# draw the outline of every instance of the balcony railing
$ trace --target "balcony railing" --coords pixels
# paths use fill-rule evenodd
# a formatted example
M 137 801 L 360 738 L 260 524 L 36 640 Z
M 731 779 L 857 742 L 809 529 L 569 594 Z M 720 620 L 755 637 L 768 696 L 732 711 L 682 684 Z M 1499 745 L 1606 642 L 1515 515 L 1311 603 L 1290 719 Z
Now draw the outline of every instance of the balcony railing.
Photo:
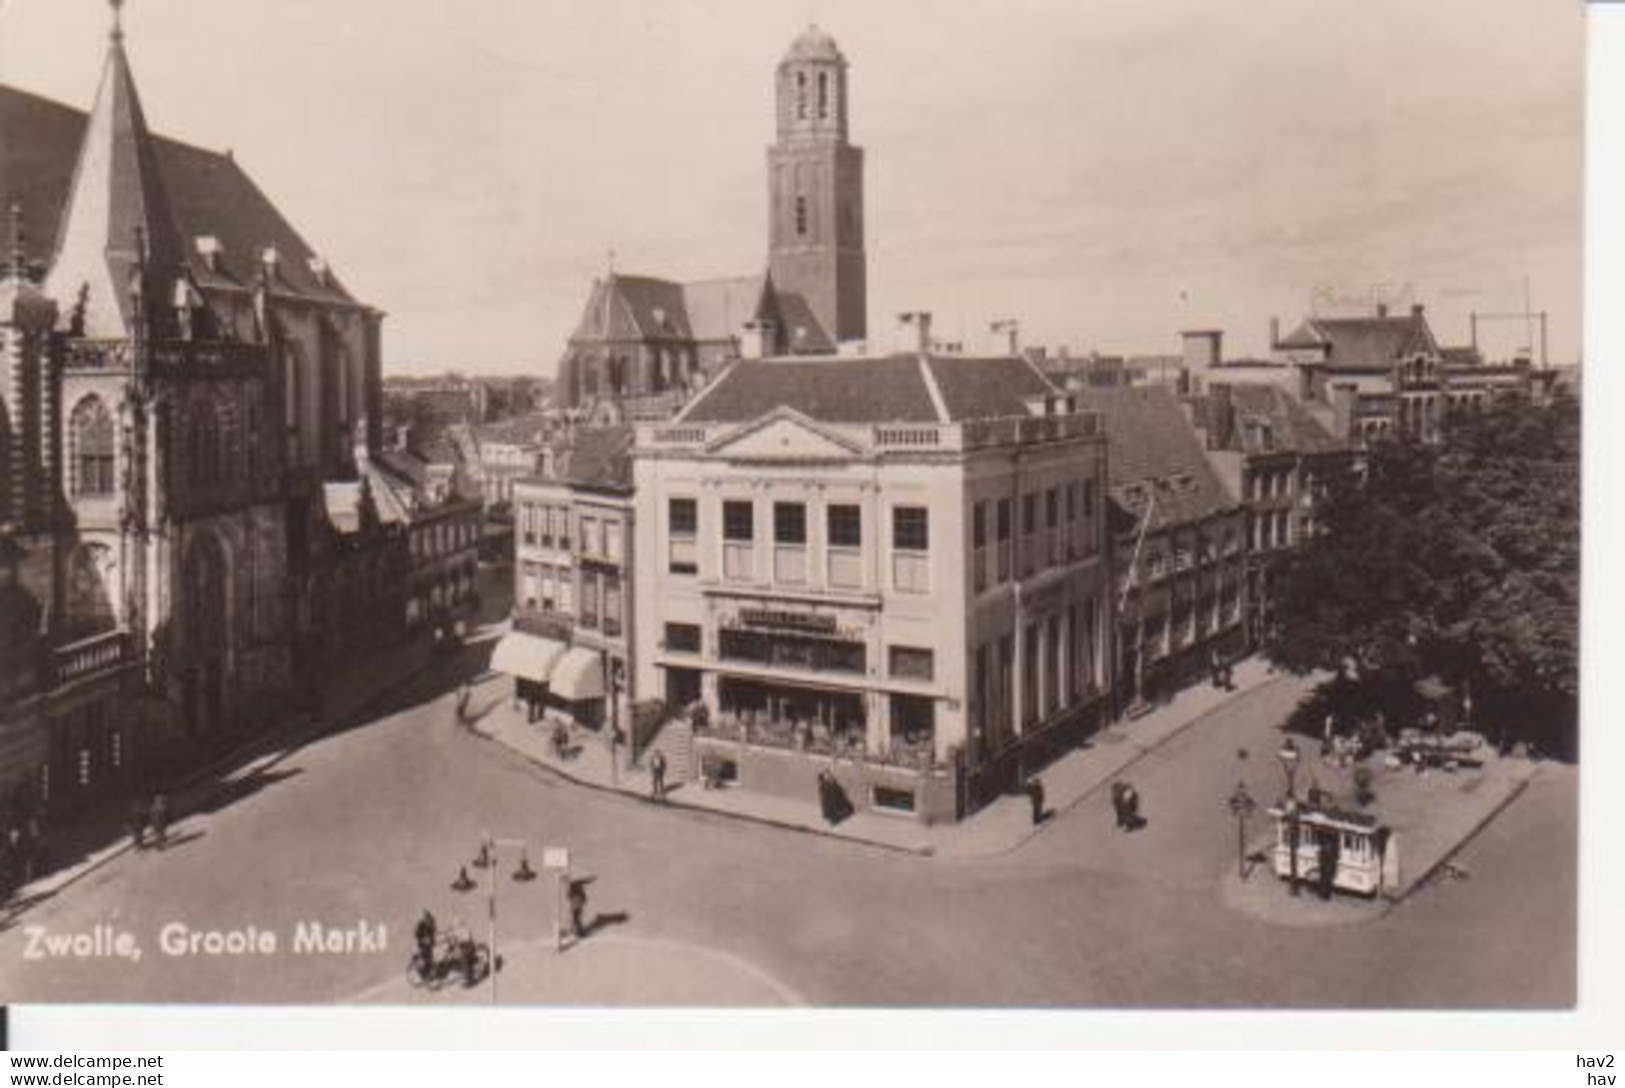
M 50 650 L 49 677 L 53 685 L 60 686 L 114 670 L 127 662 L 129 642 L 127 633 L 121 630 L 110 630 Z

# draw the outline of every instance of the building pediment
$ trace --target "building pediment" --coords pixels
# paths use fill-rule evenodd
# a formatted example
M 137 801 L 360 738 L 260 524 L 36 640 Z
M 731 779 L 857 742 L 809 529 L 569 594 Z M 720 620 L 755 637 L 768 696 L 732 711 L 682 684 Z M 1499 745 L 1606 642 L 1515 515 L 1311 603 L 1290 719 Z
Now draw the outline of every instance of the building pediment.
M 708 445 L 707 452 L 713 455 L 741 460 L 802 461 L 846 460 L 864 455 L 866 451 L 861 444 L 792 410 L 782 409 L 770 415 L 722 435 Z

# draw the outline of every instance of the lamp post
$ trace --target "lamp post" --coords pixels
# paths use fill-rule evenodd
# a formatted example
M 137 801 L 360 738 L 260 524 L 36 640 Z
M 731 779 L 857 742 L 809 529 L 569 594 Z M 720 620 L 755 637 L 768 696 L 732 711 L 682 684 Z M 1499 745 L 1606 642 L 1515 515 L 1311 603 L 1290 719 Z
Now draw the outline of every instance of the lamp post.
M 1287 776 L 1287 795 L 1284 806 L 1288 820 L 1289 886 L 1292 897 L 1300 895 L 1298 880 L 1298 853 L 1300 830 L 1298 808 L 1295 792 L 1295 777 L 1301 755 L 1293 738 L 1287 737 L 1277 755 Z
M 1243 880 L 1247 879 L 1246 862 L 1246 822 L 1248 817 L 1256 807 L 1256 803 L 1250 795 L 1244 782 L 1239 782 L 1228 800 L 1230 811 L 1237 817 L 1238 837 L 1238 876 Z
M 490 998 L 493 1005 L 498 1001 L 498 970 L 500 962 L 497 938 L 497 868 L 499 851 L 504 848 L 520 850 L 520 863 L 511 876 L 514 881 L 524 883 L 535 879 L 536 875 L 528 860 L 528 846 L 524 840 L 492 837 L 488 833 L 481 842 L 480 851 L 472 863 L 475 867 L 489 870 L 488 891 L 488 931 L 491 960 L 490 967 Z M 466 866 L 460 869 L 458 880 L 451 887 L 460 892 L 472 891 L 478 884 L 468 877 Z

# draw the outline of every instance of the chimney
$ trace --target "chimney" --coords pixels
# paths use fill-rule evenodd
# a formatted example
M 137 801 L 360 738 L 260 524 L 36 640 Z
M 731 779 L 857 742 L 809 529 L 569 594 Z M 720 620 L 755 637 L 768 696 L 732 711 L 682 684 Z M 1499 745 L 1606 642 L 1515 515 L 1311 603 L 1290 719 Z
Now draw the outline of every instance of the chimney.
M 741 357 L 745 359 L 760 360 L 772 353 L 770 349 L 772 343 L 774 324 L 770 321 L 752 321 L 744 323 L 741 341 Z
M 1226 449 L 1232 440 L 1235 426 L 1235 416 L 1231 385 L 1227 383 L 1214 383 L 1209 387 L 1208 434 L 1208 449 Z
M 1411 313 L 1413 318 L 1420 319 L 1424 316 L 1424 305 L 1419 303 L 1411 305 Z
M 1388 315 L 1388 307 L 1386 303 L 1379 302 L 1376 307 L 1376 316 L 1379 318 L 1386 318 Z
M 1280 335 L 1280 324 L 1278 316 L 1271 316 L 1269 326 L 1269 336 L 1270 340 L 1269 347 L 1272 352 L 1278 350 L 1281 338 Z
M 904 343 L 912 343 L 912 349 L 926 355 L 932 350 L 931 330 L 932 326 L 932 313 L 923 311 L 899 314 L 899 321 L 901 326 L 912 326 L 915 334 L 911 341 L 905 334 Z

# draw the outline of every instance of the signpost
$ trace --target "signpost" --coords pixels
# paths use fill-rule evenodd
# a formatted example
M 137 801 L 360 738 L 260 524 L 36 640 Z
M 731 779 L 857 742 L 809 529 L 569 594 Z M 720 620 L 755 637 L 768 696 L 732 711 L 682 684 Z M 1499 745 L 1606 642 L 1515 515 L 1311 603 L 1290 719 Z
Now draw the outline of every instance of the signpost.
M 567 847 L 544 847 L 542 858 L 543 871 L 553 871 L 556 875 L 556 884 L 554 904 L 555 952 L 562 951 L 564 934 L 563 921 L 564 898 L 568 881 L 569 859 L 569 852 Z

